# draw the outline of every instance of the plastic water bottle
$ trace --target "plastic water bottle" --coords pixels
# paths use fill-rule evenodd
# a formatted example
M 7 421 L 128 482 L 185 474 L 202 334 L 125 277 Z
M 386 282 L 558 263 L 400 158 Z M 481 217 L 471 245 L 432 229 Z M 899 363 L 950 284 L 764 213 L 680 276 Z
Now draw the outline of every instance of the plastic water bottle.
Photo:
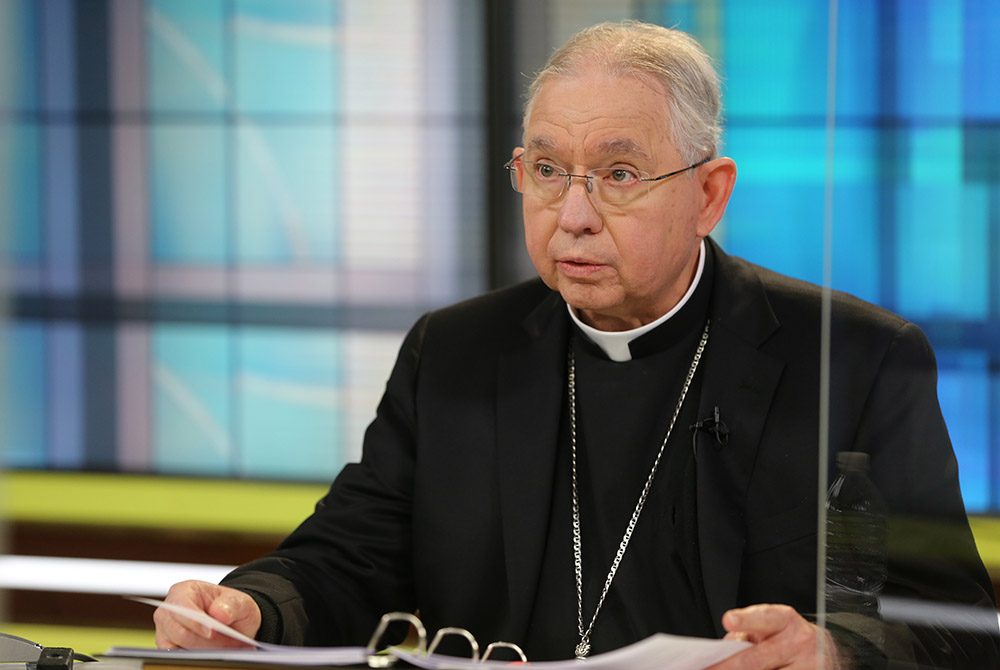
M 861 452 L 840 452 L 836 460 L 839 472 L 827 494 L 827 541 L 826 592 L 828 613 L 847 612 L 879 618 L 878 595 L 886 581 L 887 538 L 888 532 L 885 503 L 868 475 L 869 455 Z

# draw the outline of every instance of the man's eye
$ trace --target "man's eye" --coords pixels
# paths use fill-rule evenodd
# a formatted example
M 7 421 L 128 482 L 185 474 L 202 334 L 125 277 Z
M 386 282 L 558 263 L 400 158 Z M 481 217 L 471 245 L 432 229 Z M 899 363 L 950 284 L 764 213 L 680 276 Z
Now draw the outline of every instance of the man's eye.
M 554 166 L 542 163 L 538 163 L 536 167 L 539 176 L 546 179 L 554 177 L 557 175 L 557 171 Z
M 619 168 L 612 170 L 610 175 L 612 180 L 613 181 L 619 184 L 626 184 L 631 183 L 639 177 L 636 174 L 628 170 Z

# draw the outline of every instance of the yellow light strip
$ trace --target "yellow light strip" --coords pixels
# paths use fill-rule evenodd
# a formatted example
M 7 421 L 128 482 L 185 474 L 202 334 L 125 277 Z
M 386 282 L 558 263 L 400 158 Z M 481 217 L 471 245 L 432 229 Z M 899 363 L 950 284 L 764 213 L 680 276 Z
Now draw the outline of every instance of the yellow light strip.
M 0 514 L 5 520 L 204 530 L 222 530 L 255 533 L 286 534 L 311 513 L 315 504 L 326 492 L 328 485 L 311 483 L 278 483 L 130 475 L 61 472 L 7 471 L 0 480 Z
M 0 480 L 0 515 L 5 520 L 204 530 L 220 530 L 285 535 L 312 511 L 314 505 L 326 492 L 327 484 L 303 483 L 282 483 L 129 475 L 56 472 L 7 471 Z M 1000 579 L 1000 517 L 973 516 L 970 522 L 982 559 L 995 577 Z
M 1000 580 L 1000 518 L 984 516 L 972 516 L 969 521 L 976 542 L 977 548 L 984 563 L 995 581 Z

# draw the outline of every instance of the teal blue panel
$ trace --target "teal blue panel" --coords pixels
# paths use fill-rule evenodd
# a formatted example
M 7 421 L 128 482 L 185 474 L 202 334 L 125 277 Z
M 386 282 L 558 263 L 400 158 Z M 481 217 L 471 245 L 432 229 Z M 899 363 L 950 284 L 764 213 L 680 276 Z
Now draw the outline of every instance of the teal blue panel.
M 330 114 L 338 108 L 341 33 L 336 14 L 337 3 L 326 0 L 302 0 L 292 3 L 281 0 L 237 0 L 234 21 L 236 89 L 236 105 L 239 112 L 246 114 L 271 113 L 299 113 Z
M 727 114 L 730 119 L 745 117 L 823 117 L 826 106 L 826 62 L 828 23 L 828 4 L 826 0 L 776 0 L 769 2 L 727 2 L 724 14 L 726 101 Z
M 737 160 L 739 176 L 727 213 L 725 244 L 728 251 L 783 273 L 819 284 L 823 282 L 823 241 L 826 164 L 826 130 L 779 126 L 770 128 L 732 129 L 727 133 L 727 154 Z M 872 301 L 879 299 L 879 267 L 878 188 L 875 171 L 876 134 L 870 130 L 852 128 L 837 132 L 835 144 L 833 207 L 833 287 Z
M 338 257 L 338 240 L 335 221 L 338 209 L 340 165 L 335 165 L 335 129 L 329 125 L 283 126 L 262 126 L 247 122 L 239 126 L 237 138 L 237 222 L 236 244 L 237 256 L 241 261 L 292 264 L 327 263 Z
M 898 111 L 901 115 L 917 118 L 950 118 L 954 120 L 961 114 L 963 75 L 963 3 L 950 0 L 909 0 L 894 3 L 898 16 L 897 32 L 896 67 Z
M 147 84 L 150 108 L 154 111 L 197 112 L 223 111 L 230 97 L 226 58 L 226 22 L 225 3 L 221 0 L 150 0 L 146 12 Z
M 1000 4 L 995 0 L 965 0 L 963 74 L 964 113 L 967 118 L 984 119 L 1000 119 L 1000 87 L 996 83 L 1000 76 Z
M 879 165 L 878 154 L 880 147 L 879 131 L 862 126 L 839 128 L 834 136 L 833 197 L 833 210 L 832 287 L 852 294 L 872 302 L 880 302 L 880 268 L 881 262 L 879 204 L 884 192 L 882 176 L 878 173 Z
M 228 187 L 225 154 L 225 128 L 220 125 L 163 125 L 151 126 L 150 204 L 152 227 L 151 243 L 153 257 L 159 262 L 224 263 L 228 257 L 227 200 Z
M 727 154 L 736 160 L 739 172 L 736 187 L 728 207 L 725 243 L 727 251 L 780 272 L 818 283 L 822 281 L 823 236 L 824 158 L 825 136 L 823 129 L 767 127 L 763 128 L 729 128 L 726 141 Z
M 37 5 L 33 0 L 6 0 L 0 4 L 0 111 L 28 111 L 37 109 L 39 84 L 38 80 L 36 15 Z
M 970 512 L 986 512 L 990 501 L 990 458 L 989 407 L 989 388 L 990 382 L 988 369 L 989 357 L 985 352 L 965 350 L 944 350 L 938 349 L 939 374 L 938 395 L 959 464 L 960 481 L 964 500 Z
M 153 461 L 158 472 L 167 473 L 223 476 L 234 474 L 236 448 L 233 442 L 230 362 L 232 338 L 226 326 L 198 325 L 159 325 L 154 328 L 152 361 Z
M 870 119 L 881 113 L 880 104 L 882 97 L 880 69 L 872 65 L 879 62 L 883 42 L 879 30 L 879 7 L 886 4 L 869 0 L 839 0 L 838 12 L 836 86 L 836 109 L 839 123 L 861 119 Z M 827 59 L 825 53 L 821 61 L 826 65 Z
M 6 236 L 0 248 L 4 248 L 9 258 L 18 261 L 40 261 L 42 254 L 42 225 L 40 209 L 41 187 L 39 129 L 36 125 L 17 123 L 9 124 L 0 122 L 0 223 L 0 231 Z
M 838 181 L 835 187 L 833 237 L 832 272 L 831 287 L 878 304 L 881 298 L 880 283 L 880 267 L 881 261 L 877 220 L 879 189 L 876 184 Z
M 47 375 L 46 328 L 40 325 L 13 322 L 5 325 L 0 331 L 1 348 L 0 369 L 2 384 L 2 395 L 0 399 L 0 464 L 18 468 L 41 468 L 49 465 L 46 450 L 46 381 Z
M 323 331 L 297 331 L 286 329 L 247 328 L 240 333 L 240 352 L 237 385 L 240 400 L 241 474 L 257 478 L 297 479 L 325 481 L 333 478 L 344 465 L 341 448 L 343 423 L 339 397 L 344 392 L 341 376 L 341 349 L 337 335 Z
M 897 307 L 906 317 L 919 319 L 944 318 L 984 319 L 988 312 L 988 247 L 984 242 L 988 237 L 988 192 L 987 187 L 963 184 L 963 140 L 960 128 L 914 130 L 911 135 L 909 163 L 909 181 L 896 188 L 896 218 Z

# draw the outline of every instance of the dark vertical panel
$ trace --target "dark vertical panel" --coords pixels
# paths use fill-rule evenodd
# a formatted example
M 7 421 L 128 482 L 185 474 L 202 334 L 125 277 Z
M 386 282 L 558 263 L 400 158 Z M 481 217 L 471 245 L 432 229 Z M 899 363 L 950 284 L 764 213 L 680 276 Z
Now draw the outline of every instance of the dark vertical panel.
M 79 180 L 80 251 L 82 292 L 89 295 L 113 293 L 112 261 L 113 256 L 111 188 L 110 69 L 109 54 L 110 32 L 109 7 L 106 0 L 88 0 L 78 5 L 75 17 L 76 41 L 75 45 L 78 117 L 81 123 L 77 164 Z
M 988 260 L 986 274 L 988 307 L 986 329 L 973 322 L 967 330 L 977 333 L 961 339 L 956 346 L 987 351 L 989 379 L 987 405 L 989 409 L 987 432 L 989 443 L 981 446 L 988 451 L 990 466 L 989 480 L 990 484 L 989 503 L 991 508 L 1000 510 L 1000 436 L 1000 343 L 988 336 L 1000 321 L 1000 128 L 993 124 L 967 119 L 963 126 L 963 182 L 985 190 L 985 207 L 981 215 L 987 218 L 987 238 L 983 240 Z M 969 50 L 968 57 L 973 58 L 977 55 L 975 50 Z
M 490 251 L 489 279 L 491 289 L 536 275 L 524 248 L 524 238 L 521 226 L 520 197 L 513 192 L 502 166 L 511 156 L 512 149 L 520 143 L 523 106 L 527 88 L 534 74 L 541 69 L 553 50 L 549 16 L 549 3 L 532 0 L 486 0 L 486 79 L 487 101 L 486 119 L 487 147 L 486 163 L 487 177 L 488 247 Z
M 81 124 L 77 165 L 79 184 L 78 198 L 80 237 L 80 290 L 84 297 L 105 297 L 113 295 L 113 233 L 111 187 L 111 83 L 109 3 L 105 0 L 89 0 L 78 4 L 75 14 L 77 81 L 77 107 Z M 115 469 L 117 448 L 115 326 L 109 321 L 100 324 L 85 323 L 83 337 L 83 410 L 85 467 L 92 469 Z
M 876 11 L 876 22 L 879 27 L 878 62 L 878 89 L 879 95 L 877 113 L 883 122 L 881 132 L 877 133 L 876 147 L 878 168 L 875 175 L 878 182 L 875 218 L 878 226 L 879 270 L 879 304 L 894 309 L 897 302 L 896 287 L 897 282 L 896 243 L 895 227 L 897 218 L 896 189 L 903 177 L 901 173 L 905 160 L 901 145 L 906 130 L 899 122 L 897 107 L 898 82 L 897 75 L 898 42 L 897 37 L 897 13 L 893 2 L 879 2 Z
M 106 120 L 86 121 L 79 129 L 78 140 L 77 173 L 79 182 L 78 205 L 80 233 L 79 238 L 80 284 L 82 292 L 89 295 L 110 295 L 114 292 L 113 275 L 113 238 L 111 184 L 111 130 Z
M 981 335 L 965 345 L 987 351 L 987 400 L 986 433 L 989 442 L 983 446 L 987 451 L 989 461 L 988 484 L 988 505 L 991 511 L 1000 510 L 1000 396 L 1000 342 L 995 335 L 1000 324 L 1000 122 L 1000 96 L 990 80 L 1000 68 L 1000 49 L 996 43 L 997 30 L 1000 26 L 1000 17 L 992 0 L 970 0 L 964 4 L 963 24 L 963 170 L 962 179 L 965 184 L 974 185 L 985 192 L 984 215 L 987 223 L 986 248 L 987 314 L 985 328 L 975 328 Z
M 991 167 L 985 186 L 988 194 L 987 206 L 988 228 L 988 268 L 987 272 L 989 309 L 987 333 L 998 331 L 1000 322 L 1000 126 L 982 131 L 989 134 L 991 141 L 984 143 L 990 149 L 985 163 Z M 990 509 L 995 512 L 1000 510 L 1000 343 L 994 337 L 989 347 L 988 370 L 989 374 L 988 423 L 987 433 L 990 437 L 990 442 L 987 446 L 990 459 Z
M 986 332 L 995 332 L 1000 321 L 1000 173 L 1000 128 L 996 128 L 993 132 L 995 150 L 992 163 L 994 168 L 992 181 L 988 185 L 989 248 L 988 279 L 990 308 L 989 317 L 991 325 Z M 1000 352 L 998 343 L 994 338 L 989 357 L 989 401 L 990 414 L 987 434 L 991 437 L 989 447 L 991 475 L 990 480 L 990 507 L 994 512 L 1000 509 Z
M 487 226 L 487 246 L 489 250 L 488 281 L 490 289 L 513 282 L 515 272 L 512 261 L 515 251 L 516 237 L 510 233 L 518 215 L 506 175 L 497 178 L 497 172 L 504 172 L 502 165 L 509 159 L 511 148 L 509 136 L 511 105 L 516 96 L 512 75 L 515 3 L 508 0 L 485 0 L 485 47 L 486 135 L 485 170 Z
M 120 470 L 117 458 L 116 382 L 117 378 L 116 343 L 117 328 L 113 322 L 104 324 L 85 324 L 83 334 L 83 375 L 84 385 L 83 404 L 85 469 L 115 471 Z
M 490 27 L 484 3 L 456 2 L 451 10 L 458 13 L 457 54 L 469 54 L 469 60 L 465 60 L 456 68 L 460 100 L 458 107 L 461 118 L 471 117 L 463 137 L 485 148 L 490 125 L 487 117 L 493 107 L 486 98 L 488 82 L 486 63 L 491 51 L 484 45 L 483 36 Z M 459 210 L 481 223 L 475 226 L 459 226 L 458 233 L 462 259 L 458 268 L 458 282 L 476 292 L 495 285 L 488 274 L 492 266 L 491 223 L 492 209 L 486 199 L 488 185 L 495 184 L 502 188 L 506 177 L 500 163 L 495 163 L 493 158 L 480 148 L 477 152 L 479 162 L 483 163 L 482 183 L 476 183 L 459 191 Z

